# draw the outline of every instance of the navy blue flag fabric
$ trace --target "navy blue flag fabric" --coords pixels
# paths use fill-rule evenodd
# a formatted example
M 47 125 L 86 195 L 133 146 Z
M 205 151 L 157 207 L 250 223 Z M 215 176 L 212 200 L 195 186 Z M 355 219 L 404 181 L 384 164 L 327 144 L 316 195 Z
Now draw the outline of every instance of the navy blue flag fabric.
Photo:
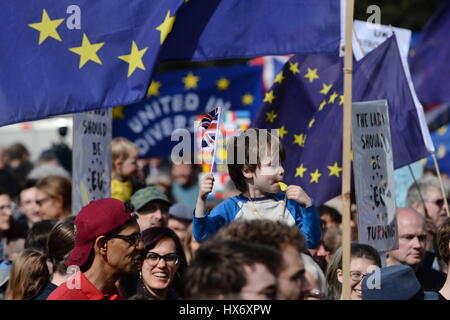
M 435 131 L 431 133 L 431 138 L 436 149 L 436 157 L 438 162 L 439 170 L 444 173 L 450 176 L 450 125 L 446 124 Z M 426 167 L 433 168 L 434 170 L 434 162 L 431 156 L 427 158 Z
M 171 141 L 171 134 L 176 129 L 188 129 L 191 133 L 193 142 L 194 124 L 199 115 L 205 114 L 220 106 L 224 115 L 226 110 L 246 110 L 256 116 L 257 109 L 262 99 L 262 66 L 234 65 L 230 66 L 215 67 L 159 73 L 153 78 L 148 91 L 148 99 L 130 106 L 113 108 L 113 137 L 121 136 L 127 138 L 139 146 L 141 157 L 169 156 L 172 149 L 179 141 Z
M 71 113 L 135 103 L 144 99 L 156 62 L 164 60 L 181 59 L 191 60 L 259 56 L 267 54 L 285 54 L 297 52 L 338 52 L 340 29 L 339 0 L 281 0 L 277 1 L 257 0 L 190 0 L 57 0 L 5 0 L 0 2 L 0 15 L 2 22 L 0 33 L 0 125 L 40 119 L 55 115 Z
M 450 102 L 450 45 L 449 41 L 450 19 L 450 0 L 447 0 L 426 25 L 410 55 L 409 61 L 412 77 L 419 100 L 424 104 L 430 104 Z
M 285 178 L 286 183 L 299 185 L 320 204 L 338 195 L 341 189 L 342 161 L 342 124 L 344 99 L 343 94 L 343 61 L 337 57 L 321 55 L 313 56 L 297 56 L 292 58 L 278 75 L 272 88 L 266 95 L 252 127 L 276 129 L 287 151 L 287 159 L 284 164 L 286 172 Z M 423 140 L 415 107 L 402 66 L 396 40 L 393 36 L 358 62 L 354 62 L 353 75 L 353 102 L 388 99 L 394 161 L 394 167 L 398 168 L 429 155 Z

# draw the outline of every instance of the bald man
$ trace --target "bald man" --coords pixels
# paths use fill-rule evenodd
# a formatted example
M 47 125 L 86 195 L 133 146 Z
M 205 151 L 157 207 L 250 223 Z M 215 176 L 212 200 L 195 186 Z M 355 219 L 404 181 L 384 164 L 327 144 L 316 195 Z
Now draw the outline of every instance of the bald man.
M 416 275 L 424 290 L 429 291 L 437 291 L 444 285 L 446 277 L 444 273 L 423 266 L 422 262 L 425 254 L 425 250 L 427 235 L 425 225 L 425 217 L 412 208 L 397 208 L 397 218 L 399 242 L 399 249 L 388 252 L 387 263 L 388 266 L 402 264 L 411 266 L 415 270 Z

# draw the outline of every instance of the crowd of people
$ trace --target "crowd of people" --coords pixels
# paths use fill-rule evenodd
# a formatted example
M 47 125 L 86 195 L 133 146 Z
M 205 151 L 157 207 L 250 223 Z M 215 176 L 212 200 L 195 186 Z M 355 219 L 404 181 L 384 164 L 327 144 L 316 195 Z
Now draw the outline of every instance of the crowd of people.
M 238 147 L 245 149 L 244 163 L 228 158 L 228 171 L 231 178 L 223 199 L 210 199 L 207 195 L 214 190 L 214 179 L 210 174 L 199 179 L 200 167 L 193 163 L 174 163 L 164 158 L 139 159 L 139 149 L 124 137 L 112 140 L 112 168 L 111 197 L 92 201 L 78 212 L 72 213 L 70 167 L 65 169 L 55 150 L 44 151 L 36 163 L 30 162 L 28 151 L 21 143 L 0 148 L 0 298 L 8 300 L 162 300 L 195 299 L 308 300 L 338 300 L 343 298 L 343 279 L 342 216 L 339 205 L 340 197 L 318 207 L 301 186 L 290 185 L 282 192 L 284 149 L 279 140 L 256 129 L 249 129 L 234 139 L 232 155 L 238 156 Z M 447 215 L 439 182 L 434 175 L 426 175 L 409 188 L 405 208 L 397 208 L 398 249 L 382 254 L 369 245 L 358 242 L 357 207 L 352 205 L 352 237 L 350 267 L 351 300 L 384 300 L 450 300 L 450 219 Z M 256 134 L 259 143 L 250 144 L 249 134 Z M 258 154 L 256 164 L 249 161 L 252 154 Z M 272 162 L 274 155 L 279 156 L 280 163 Z

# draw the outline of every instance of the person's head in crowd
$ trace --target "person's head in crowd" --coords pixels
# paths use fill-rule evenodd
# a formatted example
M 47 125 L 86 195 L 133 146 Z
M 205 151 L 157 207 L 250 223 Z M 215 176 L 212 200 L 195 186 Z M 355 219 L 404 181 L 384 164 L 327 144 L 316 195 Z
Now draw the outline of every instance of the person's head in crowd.
M 326 267 L 330 261 L 336 251 L 342 244 L 342 230 L 338 227 L 328 227 L 323 235 L 320 245 L 313 257 L 317 264 L 318 263 L 322 270 L 326 270 Z
M 250 191 L 250 185 L 252 190 L 257 190 L 264 195 L 269 194 L 278 193 L 280 190 L 279 182 L 283 180 L 284 176 L 284 170 L 281 164 L 285 159 L 286 155 L 283 145 L 278 138 L 269 133 L 264 129 L 255 129 L 251 128 L 229 140 L 227 147 L 227 165 L 230 176 L 234 184 L 239 191 L 245 194 Z M 251 198 L 255 196 L 250 194 Z
M 18 253 L 23 250 L 24 243 L 23 234 L 13 216 L 14 208 L 14 203 L 11 198 L 7 191 L 0 186 L 0 241 L 4 241 L 4 253 L 5 259 L 11 260 L 15 259 Z
M 381 268 L 381 260 L 377 250 L 367 244 L 351 243 L 351 250 L 350 272 L 351 288 L 351 300 L 362 300 L 361 291 L 361 281 L 365 276 L 376 268 Z M 341 246 L 336 252 L 329 264 L 326 271 L 326 278 L 331 299 L 336 300 L 342 299 L 343 267 L 343 250 Z
M 13 222 L 13 202 L 10 196 L 7 192 L 6 190 L 0 189 L 0 234 L 2 235 L 10 229 Z
M 322 205 L 317 208 L 317 210 L 320 216 L 322 228 L 322 231 L 331 227 L 338 227 L 341 225 L 342 221 L 342 215 L 334 208 L 324 205 Z
M 42 220 L 36 201 L 37 188 L 36 187 L 36 180 L 26 180 L 23 185 L 19 193 L 19 209 L 26 217 L 28 225 L 28 228 L 31 228 L 33 224 Z
M 228 300 L 272 300 L 276 298 L 277 292 L 277 278 L 282 260 L 280 252 L 272 247 L 255 243 L 250 243 L 242 241 L 212 239 L 202 244 L 198 250 L 186 273 L 185 291 L 187 299 L 215 300 L 219 299 Z
M 426 176 L 417 181 L 417 184 L 412 184 L 408 189 L 406 201 L 406 206 L 414 209 L 425 216 L 425 210 L 433 222 L 437 227 L 446 217 L 446 213 L 444 205 L 444 197 L 442 194 L 438 178 L 433 176 Z
M 57 286 L 66 281 L 67 275 L 66 276 L 67 267 L 65 263 L 69 256 L 75 245 L 75 216 L 70 216 L 56 223 L 48 235 L 47 244 L 47 249 L 48 259 L 52 265 L 52 275 L 51 282 Z
M 196 251 L 197 251 L 200 245 L 200 243 L 196 241 L 194 237 L 193 238 L 192 227 L 192 223 L 191 223 L 188 228 L 186 232 L 186 235 L 182 244 L 184 249 L 185 254 L 187 261 L 188 264 L 190 264 Z
M 181 203 L 177 203 L 172 205 L 169 209 L 169 213 L 168 226 L 171 229 L 176 233 L 179 238 L 181 242 L 184 242 L 188 228 L 192 222 L 193 216 L 193 208 Z
M 77 266 L 81 272 L 77 272 L 73 277 L 81 279 L 79 286 L 74 288 L 64 284 L 61 285 L 50 294 L 47 300 L 71 300 L 75 299 L 88 300 L 106 299 L 111 300 L 121 298 L 116 285 L 122 275 L 137 272 L 141 264 L 141 254 L 142 246 L 140 229 L 132 210 L 121 201 L 113 198 L 105 198 L 92 201 L 80 210 L 75 220 L 75 246 L 66 262 L 66 266 Z
M 21 252 L 13 263 L 5 296 L 5 300 L 32 300 L 37 295 L 48 280 L 50 276 L 46 261 L 47 257 L 43 252 L 32 248 L 28 248 Z
M 308 287 L 308 283 L 305 277 L 305 270 L 303 261 L 301 257 L 301 253 L 306 251 L 306 244 L 303 236 L 295 226 L 289 226 L 280 222 L 259 219 L 255 220 L 235 221 L 220 230 L 215 237 L 220 240 L 236 240 L 250 243 L 254 243 L 271 246 L 282 253 L 283 262 L 278 277 L 278 286 L 277 299 L 282 300 L 300 300 L 304 298 L 307 293 Z
M 424 291 L 414 271 L 410 266 L 402 265 L 396 265 L 394 266 L 387 266 L 374 271 L 362 280 L 362 294 L 363 300 L 439 300 L 437 292 L 430 292 Z
M 25 248 L 31 248 L 36 249 L 42 252 L 47 253 L 47 243 L 49 235 L 52 229 L 58 221 L 57 219 L 52 219 L 50 220 L 43 220 L 35 223 L 32 227 L 28 232 L 27 237 L 25 243 Z
M 39 180 L 51 175 L 62 176 L 62 177 L 71 178 L 70 174 L 61 164 L 56 153 L 51 149 L 42 152 L 35 166 L 28 175 L 27 179 Z
M 123 182 L 128 180 L 136 174 L 138 169 L 137 162 L 139 154 L 139 150 L 137 146 L 126 138 L 118 137 L 113 139 L 111 143 L 112 153 L 112 179 L 118 180 Z
M 415 210 L 410 208 L 397 208 L 397 219 L 398 231 L 399 245 L 398 249 L 388 252 L 387 265 L 393 265 L 404 264 L 409 265 L 414 268 L 418 266 L 424 259 L 427 236 L 425 226 L 425 218 Z
M 139 190 L 134 193 L 131 198 L 130 201 L 134 208 L 134 209 L 138 216 L 138 222 L 142 232 L 148 228 L 158 226 L 167 227 L 169 218 L 169 209 L 172 203 L 161 189 L 153 186 L 150 186 Z
M 193 154 L 189 157 L 189 161 L 184 161 L 185 159 L 183 157 L 183 161 L 172 163 L 171 174 L 173 183 L 177 184 L 183 188 L 188 188 L 193 185 L 198 181 L 198 173 L 199 169 L 195 161 L 195 155 Z
M 423 170 L 423 176 L 432 176 L 437 177 L 437 173 L 435 169 L 431 167 L 425 167 Z
M 56 219 L 61 219 L 71 215 L 72 183 L 70 179 L 59 176 L 51 175 L 39 180 L 36 185 L 37 190 L 36 195 L 36 202 L 38 206 L 39 215 L 41 216 L 43 220 Z
M 448 300 L 450 300 L 450 218 L 443 221 L 438 230 L 437 237 L 437 244 L 439 252 L 440 257 L 447 267 L 447 279 L 443 287 L 440 291 L 441 295 L 445 297 Z
M 181 298 L 183 294 L 183 276 L 187 266 L 187 263 L 181 242 L 173 230 L 166 227 L 152 227 L 143 231 L 141 239 L 143 243 L 144 247 L 142 254 L 143 260 L 140 276 L 141 278 L 136 295 L 130 299 L 136 300 L 145 299 L 172 300 Z
M 28 151 L 26 147 L 23 144 L 19 143 L 13 143 L 7 150 L 7 156 L 9 160 L 9 163 L 11 167 L 15 168 L 19 167 L 22 163 L 28 161 L 30 156 Z
M 328 295 L 327 283 L 323 272 L 319 265 L 314 261 L 312 257 L 302 252 L 302 257 L 305 267 L 305 276 L 309 284 L 308 293 L 306 296 L 305 300 L 321 300 L 325 299 Z

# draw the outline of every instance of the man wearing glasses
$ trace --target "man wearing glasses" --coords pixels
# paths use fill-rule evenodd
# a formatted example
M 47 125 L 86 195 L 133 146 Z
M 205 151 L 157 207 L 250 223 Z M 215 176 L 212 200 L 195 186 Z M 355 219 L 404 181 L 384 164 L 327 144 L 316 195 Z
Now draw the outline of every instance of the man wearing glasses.
M 61 285 L 49 296 L 47 300 L 112 300 L 123 299 L 119 293 L 115 283 L 123 275 L 135 272 L 140 266 L 141 261 L 140 256 L 142 245 L 140 241 L 140 230 L 136 219 L 126 207 L 124 203 L 117 199 L 107 198 L 91 202 L 81 210 L 75 220 L 75 229 L 76 237 L 75 246 L 66 263 L 69 267 L 68 272 L 75 270 L 69 280 Z

